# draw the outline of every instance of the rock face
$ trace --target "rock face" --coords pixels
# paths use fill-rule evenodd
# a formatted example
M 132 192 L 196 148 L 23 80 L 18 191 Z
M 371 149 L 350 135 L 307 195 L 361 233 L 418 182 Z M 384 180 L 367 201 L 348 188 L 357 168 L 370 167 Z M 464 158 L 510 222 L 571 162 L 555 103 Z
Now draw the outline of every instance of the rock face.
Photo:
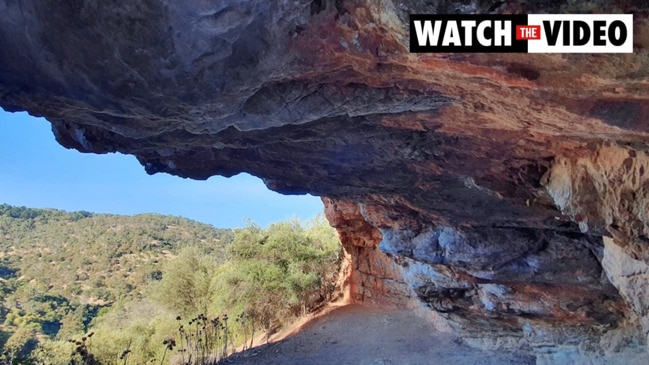
M 646 275 L 649 262 L 649 126 L 646 119 L 649 108 L 649 7 L 645 2 L 619 1 L 537 1 L 255 0 L 189 1 L 135 0 L 120 3 L 94 0 L 55 2 L 44 0 L 0 1 L 0 105 L 9 111 L 25 110 L 50 120 L 57 140 L 65 147 L 94 153 L 120 152 L 136 155 L 149 174 L 162 172 L 197 179 L 248 172 L 261 177 L 269 188 L 285 194 L 309 193 L 322 196 L 330 222 L 337 228 L 352 263 L 348 281 L 355 301 L 412 307 L 421 302 L 433 312 L 439 326 L 459 332 L 469 344 L 491 348 L 525 348 L 538 355 L 538 362 L 623 361 L 646 351 L 649 328 Z M 634 55 L 409 54 L 407 18 L 409 13 L 457 13 L 634 12 Z

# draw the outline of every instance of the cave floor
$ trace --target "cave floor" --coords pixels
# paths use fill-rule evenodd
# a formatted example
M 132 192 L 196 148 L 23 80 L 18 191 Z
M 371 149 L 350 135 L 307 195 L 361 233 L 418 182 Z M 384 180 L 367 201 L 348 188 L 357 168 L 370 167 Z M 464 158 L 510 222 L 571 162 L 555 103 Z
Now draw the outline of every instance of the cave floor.
M 221 363 L 228 364 L 280 364 L 284 365 L 299 364 L 321 365 L 326 364 L 455 364 L 459 365 L 478 364 L 535 364 L 535 357 L 523 354 L 484 351 L 466 346 L 459 338 L 436 330 L 430 322 L 424 319 L 411 310 L 389 310 L 366 307 L 358 305 L 347 305 L 335 309 L 303 326 L 300 331 L 280 341 L 257 347 L 230 357 Z

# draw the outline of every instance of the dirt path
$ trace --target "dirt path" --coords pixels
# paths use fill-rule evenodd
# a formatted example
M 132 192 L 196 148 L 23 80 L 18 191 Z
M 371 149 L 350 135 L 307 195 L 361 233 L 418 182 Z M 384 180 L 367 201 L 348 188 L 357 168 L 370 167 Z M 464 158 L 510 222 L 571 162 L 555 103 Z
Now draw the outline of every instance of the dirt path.
M 488 352 L 468 347 L 452 336 L 435 330 L 432 325 L 409 310 L 381 310 L 354 305 L 349 305 L 335 309 L 305 325 L 300 331 L 278 342 L 254 348 L 245 352 L 226 359 L 223 363 L 241 365 L 251 364 L 312 365 L 336 364 L 371 365 L 396 364 L 453 364 L 457 365 L 492 364 L 534 364 L 536 360 L 532 356 Z

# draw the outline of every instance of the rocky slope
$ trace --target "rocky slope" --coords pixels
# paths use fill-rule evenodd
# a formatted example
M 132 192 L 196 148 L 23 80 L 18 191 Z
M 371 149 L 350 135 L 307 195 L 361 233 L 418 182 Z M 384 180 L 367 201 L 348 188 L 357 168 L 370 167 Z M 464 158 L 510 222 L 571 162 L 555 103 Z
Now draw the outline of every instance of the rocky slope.
M 149 174 L 162 172 L 197 179 L 246 171 L 262 178 L 269 188 L 285 194 L 310 193 L 323 196 L 329 221 L 338 229 L 350 258 L 349 283 L 356 301 L 412 307 L 423 303 L 436 313 L 436 325 L 455 330 L 473 345 L 491 348 L 524 348 L 543 355 L 578 351 L 584 358 L 615 357 L 619 351 L 646 351 L 649 331 L 649 214 L 648 177 L 649 45 L 648 4 L 635 1 L 481 1 L 311 0 L 184 2 L 137 0 L 126 3 L 86 0 L 58 3 L 44 0 L 0 1 L 0 105 L 7 110 L 25 110 L 48 119 L 60 144 L 83 152 L 135 154 Z M 411 54 L 408 50 L 408 13 L 449 13 L 634 12 L 634 55 Z

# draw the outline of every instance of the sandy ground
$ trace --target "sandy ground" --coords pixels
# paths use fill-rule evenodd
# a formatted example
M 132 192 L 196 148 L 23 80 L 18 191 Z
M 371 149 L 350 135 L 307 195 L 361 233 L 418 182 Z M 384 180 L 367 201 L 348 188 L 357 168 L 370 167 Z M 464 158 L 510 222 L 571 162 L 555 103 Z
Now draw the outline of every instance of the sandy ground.
M 534 356 L 488 352 L 468 347 L 455 337 L 438 331 L 427 321 L 418 316 L 412 310 L 384 310 L 356 305 L 347 305 L 332 309 L 325 314 L 301 326 L 298 331 L 280 341 L 254 348 L 226 359 L 221 363 L 238 365 L 251 364 L 313 365 L 334 364 L 372 365 L 395 364 L 455 364 L 459 365 L 488 364 L 535 364 Z

